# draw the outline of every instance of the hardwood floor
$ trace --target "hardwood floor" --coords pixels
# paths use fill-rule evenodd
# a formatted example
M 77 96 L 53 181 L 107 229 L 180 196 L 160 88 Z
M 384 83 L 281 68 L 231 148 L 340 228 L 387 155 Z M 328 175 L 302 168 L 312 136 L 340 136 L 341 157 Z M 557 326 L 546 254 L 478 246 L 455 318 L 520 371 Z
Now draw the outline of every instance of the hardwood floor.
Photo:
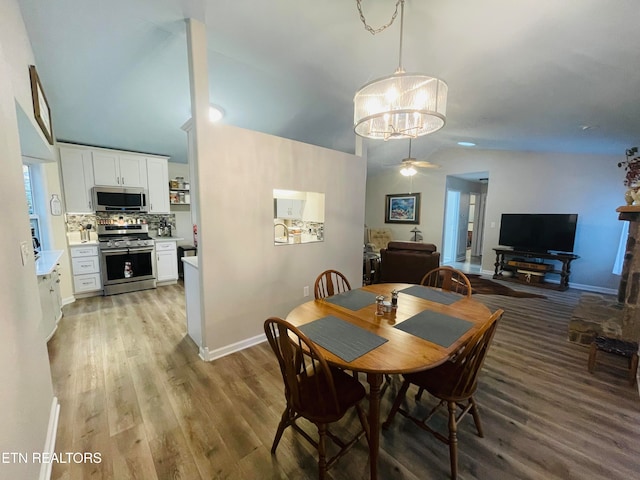
M 285 432 L 275 457 L 269 451 L 284 404 L 282 382 L 276 360 L 266 343 L 208 363 L 199 360 L 195 344 L 185 335 L 184 293 L 180 285 L 121 295 L 83 299 L 64 307 L 64 316 L 49 346 L 55 393 L 62 404 L 55 452 L 101 452 L 100 464 L 54 464 L 53 479 L 317 479 L 316 452 L 290 428 Z M 479 439 L 469 418 L 459 426 L 459 478 L 484 480 L 519 479 L 637 479 L 640 471 L 640 401 L 637 388 L 628 385 L 625 359 L 602 354 L 593 376 L 587 372 L 587 348 L 567 342 L 567 324 L 581 292 L 570 289 L 566 292 L 542 291 L 549 299 L 524 299 L 490 295 L 476 296 L 494 310 L 501 306 L 506 311 L 486 360 L 476 396 L 481 412 L 485 436 Z M 448 448 L 398 415 L 381 439 L 380 479 L 449 479 Z M 367 442 L 363 440 L 329 472 L 329 479 L 368 479 Z M 384 421 L 401 381 L 395 378 L 383 397 L 381 409 Z M 410 390 L 407 406 L 427 411 L 433 401 L 426 393 L 417 407 Z M 351 415 L 337 428 L 344 433 L 359 422 Z M 541 292 L 534 287 L 509 286 Z

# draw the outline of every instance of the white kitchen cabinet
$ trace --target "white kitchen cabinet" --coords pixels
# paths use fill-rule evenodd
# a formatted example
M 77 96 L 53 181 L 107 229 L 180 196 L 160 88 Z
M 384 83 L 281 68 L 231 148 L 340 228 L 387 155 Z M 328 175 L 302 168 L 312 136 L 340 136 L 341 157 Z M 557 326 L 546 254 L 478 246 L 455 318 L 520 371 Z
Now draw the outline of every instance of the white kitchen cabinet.
M 58 322 L 62 316 L 62 304 L 60 292 L 60 283 L 58 266 L 57 264 L 44 273 L 38 275 L 38 286 L 42 317 L 40 327 L 43 338 L 47 341 L 53 336 Z
M 296 199 L 290 199 L 276 198 L 276 217 L 282 219 L 302 219 L 303 215 L 304 205 L 305 204 L 304 200 Z
M 159 158 L 147 157 L 146 161 L 148 188 L 149 213 L 170 213 L 169 192 L 168 169 L 168 160 L 164 158 Z
M 73 246 L 73 244 L 70 248 L 73 277 L 74 291 L 75 294 L 96 294 L 101 292 L 102 288 L 100 269 L 99 253 L 97 245 L 85 245 Z
M 99 150 L 101 151 L 92 151 L 94 179 L 95 185 L 119 186 L 124 187 L 142 187 L 147 188 L 147 178 L 146 159 L 144 156 Z
M 93 213 L 91 190 L 94 184 L 94 176 L 92 159 L 90 151 L 85 149 L 65 147 L 59 148 L 65 204 L 67 213 Z
M 147 190 L 150 213 L 170 213 L 168 170 L 168 157 L 116 150 L 105 149 L 94 147 L 60 143 L 60 154 L 66 210 L 70 213 L 93 213 L 94 209 L 92 203 L 91 188 L 96 185 L 123 187 L 141 187 Z
M 181 259 L 184 265 L 184 285 L 187 321 L 187 334 L 191 337 L 198 347 L 201 354 L 203 350 L 203 334 L 202 315 L 200 305 L 200 284 L 198 268 L 198 257 L 193 256 L 191 257 L 185 257 Z
M 168 282 L 175 283 L 178 278 L 177 255 L 176 241 L 156 241 L 155 247 L 156 249 L 156 279 L 159 284 L 161 283 Z

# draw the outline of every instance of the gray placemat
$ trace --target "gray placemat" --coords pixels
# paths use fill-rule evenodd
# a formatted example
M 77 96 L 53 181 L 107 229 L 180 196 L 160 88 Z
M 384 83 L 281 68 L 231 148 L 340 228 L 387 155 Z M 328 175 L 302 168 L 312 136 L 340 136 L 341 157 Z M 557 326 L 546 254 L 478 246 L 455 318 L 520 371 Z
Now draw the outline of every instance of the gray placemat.
M 395 326 L 396 328 L 441 346 L 447 348 L 470 329 L 474 323 L 437 312 L 427 310 L 416 315 Z
M 460 294 L 438 290 L 433 288 L 418 285 L 414 285 L 405 289 L 401 290 L 402 293 L 410 295 L 434 302 L 446 305 L 449 305 L 463 298 Z
M 388 340 L 338 318 L 333 316 L 326 316 L 311 322 L 300 327 L 300 330 L 311 340 L 342 359 L 346 362 L 350 362 L 374 349 L 388 341 Z
M 376 295 L 370 292 L 359 290 L 351 290 L 346 292 L 345 292 L 325 298 L 326 301 L 353 311 L 357 311 L 364 307 L 375 303 Z

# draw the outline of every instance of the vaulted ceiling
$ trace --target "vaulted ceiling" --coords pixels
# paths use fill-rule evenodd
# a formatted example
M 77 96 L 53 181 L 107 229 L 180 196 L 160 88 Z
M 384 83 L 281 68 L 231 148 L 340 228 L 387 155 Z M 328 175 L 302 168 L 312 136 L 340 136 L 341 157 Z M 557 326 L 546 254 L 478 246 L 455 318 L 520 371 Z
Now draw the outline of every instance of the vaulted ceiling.
M 186 136 L 180 128 L 190 116 L 190 106 L 185 17 L 196 18 L 207 25 L 211 101 L 226 109 L 225 123 L 347 152 L 354 152 L 353 95 L 363 83 L 393 73 L 398 64 L 399 22 L 377 35 L 368 34 L 360 20 L 355 0 L 18 0 L 35 54 L 37 67 L 51 108 L 55 135 L 58 140 L 170 155 L 174 161 L 186 161 Z M 448 82 L 447 123 L 442 130 L 413 141 L 413 156 L 426 159 L 438 149 L 458 148 L 457 141 L 473 141 L 478 148 L 624 155 L 625 149 L 640 142 L 640 47 L 638 3 L 633 0 L 485 0 L 479 3 L 462 0 L 406 0 L 403 65 L 407 71 L 434 75 Z M 370 174 L 406 156 L 409 142 L 400 140 L 384 142 L 367 140 Z M 361 0 L 367 22 L 377 27 L 390 21 L 397 0 Z

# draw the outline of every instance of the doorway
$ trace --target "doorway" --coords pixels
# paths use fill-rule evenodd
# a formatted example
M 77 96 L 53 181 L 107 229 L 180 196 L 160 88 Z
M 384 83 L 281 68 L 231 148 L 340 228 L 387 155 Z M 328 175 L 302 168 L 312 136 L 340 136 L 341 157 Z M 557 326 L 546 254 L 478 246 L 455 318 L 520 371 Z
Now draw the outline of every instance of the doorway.
M 481 267 L 487 187 L 488 181 L 488 172 L 478 172 L 447 177 L 447 186 L 445 196 L 445 210 L 443 230 L 443 240 L 442 263 L 461 270 L 467 273 L 480 273 Z

